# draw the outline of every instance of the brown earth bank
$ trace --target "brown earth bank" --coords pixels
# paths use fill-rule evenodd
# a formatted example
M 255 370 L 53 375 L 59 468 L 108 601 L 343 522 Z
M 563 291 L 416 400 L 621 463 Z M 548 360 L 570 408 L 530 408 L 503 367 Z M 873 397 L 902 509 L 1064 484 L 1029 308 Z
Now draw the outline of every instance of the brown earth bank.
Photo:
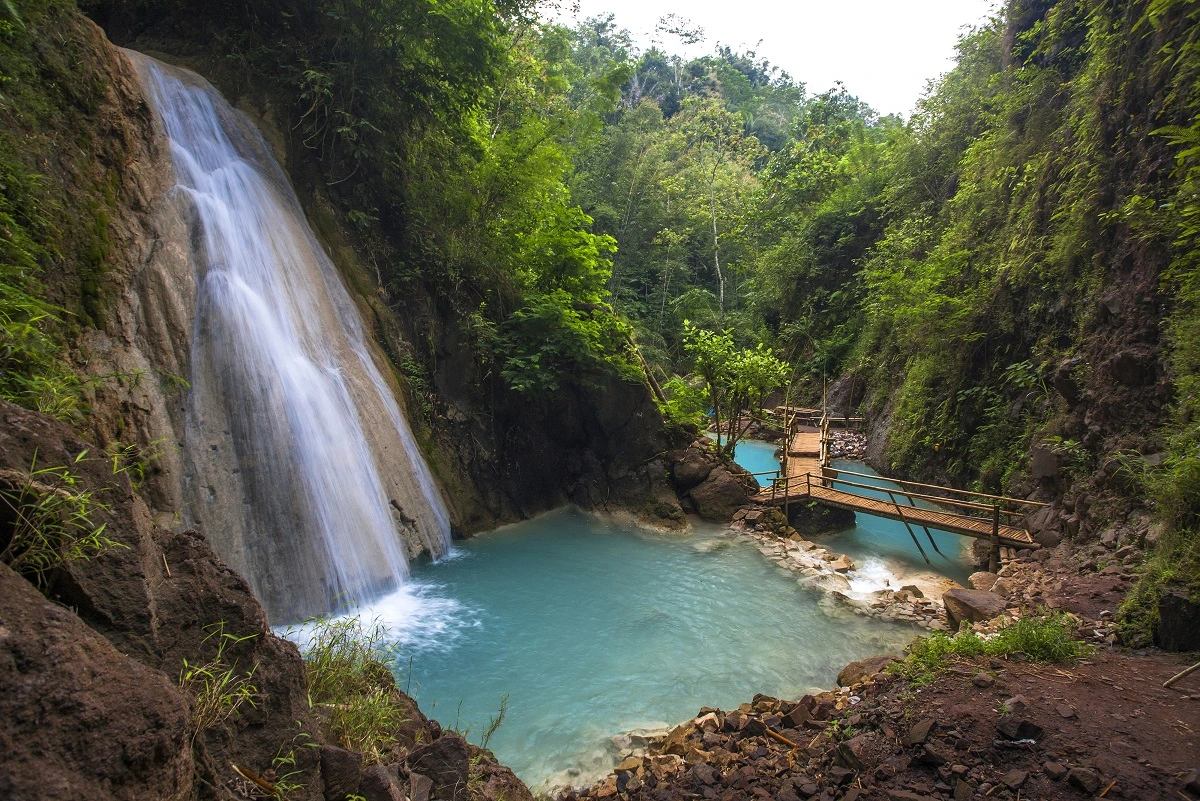
M 44 593 L 4 564 L 0 566 L 0 797 L 7 801 L 279 798 L 342 801 L 352 792 L 370 801 L 470 801 L 531 799 L 528 789 L 489 754 L 427 719 L 383 670 L 375 682 L 404 718 L 377 764 L 343 749 L 323 707 L 309 703 L 307 670 L 295 645 L 274 635 L 244 580 L 220 562 L 200 532 L 172 532 L 156 526 L 125 472 L 113 473 L 111 460 L 94 453 L 67 425 L 0 401 L 0 487 L 10 500 L 28 478 L 30 466 L 68 468 L 77 492 L 91 492 L 99 504 L 90 517 L 117 546 L 95 557 L 52 570 L 41 581 Z M 216 656 L 214 629 L 233 638 L 220 663 L 253 684 L 252 700 L 222 721 L 200 727 L 197 694 L 180 687 L 184 667 L 211 664 Z M 7 547 L 15 529 L 12 515 L 0 514 L 0 551 Z M 286 776 L 292 790 L 272 796 L 246 776 L 271 784 Z
M 1155 799 L 1200 797 L 1195 771 L 1200 765 L 1200 682 L 1165 690 L 1160 685 L 1185 663 L 1177 656 L 1160 654 L 1139 656 L 1108 650 L 1070 666 L 1042 665 L 1013 660 L 965 660 L 953 663 L 931 684 L 919 690 L 885 673 L 868 677 L 844 689 L 789 702 L 760 695 L 733 711 L 705 709 L 641 755 L 628 757 L 613 775 L 591 788 L 562 798 L 671 799 L 819 799 L 917 801 L 928 799 L 1075 799 L 1093 797 Z
M 1196 660 L 1151 649 L 1132 651 L 1117 647 L 1113 621 L 1143 555 L 1140 546 L 1111 536 L 1096 544 L 1067 542 L 1029 554 L 1004 566 L 998 573 L 972 574 L 969 589 L 948 590 L 938 605 L 946 616 L 985 636 L 1024 615 L 1053 611 L 1065 615 L 1079 638 L 1094 644 L 1094 654 L 1074 663 L 1040 664 L 1019 658 L 951 658 L 929 686 L 921 687 L 886 671 L 891 656 L 854 663 L 838 674 L 839 689 L 794 701 L 759 696 L 733 711 L 706 709 L 645 749 L 630 752 L 612 776 L 592 787 L 562 798 L 668 799 L 825 799 L 914 801 L 940 799 L 1200 798 L 1200 680 L 1193 674 L 1167 690 L 1161 684 Z M 1182 624 L 1180 637 L 1196 633 Z

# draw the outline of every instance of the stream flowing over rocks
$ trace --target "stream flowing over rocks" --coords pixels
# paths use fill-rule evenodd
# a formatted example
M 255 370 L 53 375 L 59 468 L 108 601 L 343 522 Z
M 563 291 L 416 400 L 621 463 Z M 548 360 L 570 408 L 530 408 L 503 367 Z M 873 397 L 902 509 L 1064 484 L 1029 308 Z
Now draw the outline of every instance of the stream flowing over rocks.
M 984 637 L 1037 610 L 1057 609 L 1082 637 L 1100 650 L 1076 663 L 1040 665 L 1021 658 L 954 658 L 929 686 L 913 686 L 888 671 L 896 659 L 885 655 L 849 664 L 838 674 L 837 689 L 789 700 L 760 695 L 732 710 L 702 708 L 696 717 L 666 731 L 633 733 L 624 743 L 623 758 L 612 775 L 592 787 L 563 793 L 560 798 L 665 801 L 702 798 L 723 801 L 766 797 L 781 801 L 964 801 L 1029 798 L 1072 800 L 1097 796 L 1147 800 L 1200 797 L 1196 722 L 1200 709 L 1200 687 L 1163 689 L 1162 682 L 1182 668 L 1181 660 L 1165 654 L 1132 655 L 1113 649 L 1114 611 L 1141 555 L 1136 546 L 1075 548 L 1067 544 L 1014 560 L 996 573 L 978 572 L 970 577 L 970 588 L 950 587 L 933 606 L 948 614 L 934 628 L 964 625 Z M 788 570 L 812 571 L 806 578 L 819 585 L 853 573 L 837 556 L 810 543 L 749 531 L 765 556 Z M 842 589 L 827 590 L 841 604 L 849 597 Z

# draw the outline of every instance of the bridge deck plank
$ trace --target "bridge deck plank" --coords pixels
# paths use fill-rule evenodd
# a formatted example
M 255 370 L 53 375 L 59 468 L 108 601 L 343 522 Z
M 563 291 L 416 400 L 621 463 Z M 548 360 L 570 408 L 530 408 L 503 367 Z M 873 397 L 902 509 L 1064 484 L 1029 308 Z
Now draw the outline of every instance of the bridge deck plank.
M 895 504 L 812 483 L 792 487 L 786 498 L 788 502 L 814 500 L 830 505 L 912 523 L 977 538 L 991 538 L 993 523 L 988 520 L 910 506 L 899 507 Z M 1033 543 L 1032 537 L 1026 530 L 1002 524 L 999 528 L 1001 544 L 1019 548 L 1028 546 Z M 769 489 L 752 498 L 755 502 L 782 506 L 785 500 L 784 493 L 778 491 L 773 499 Z

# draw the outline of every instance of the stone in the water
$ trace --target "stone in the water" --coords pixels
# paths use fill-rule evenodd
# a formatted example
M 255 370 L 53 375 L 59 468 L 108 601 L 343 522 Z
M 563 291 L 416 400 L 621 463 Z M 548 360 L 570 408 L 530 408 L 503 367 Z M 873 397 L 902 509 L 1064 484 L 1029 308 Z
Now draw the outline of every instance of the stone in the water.
M 737 510 L 746 504 L 750 495 L 748 489 L 726 469 L 719 467 L 713 469 L 706 479 L 692 490 L 690 494 L 699 515 L 705 520 L 721 522 L 729 521 Z
M 632 772 L 642 767 L 643 762 L 642 758 L 635 756 L 630 756 L 624 760 L 616 767 L 616 771 L 627 771 Z
M 677 486 L 681 490 L 688 490 L 706 480 L 714 467 L 713 462 L 709 456 L 699 448 L 693 445 L 685 453 L 683 459 L 673 465 L 672 469 L 673 477 Z

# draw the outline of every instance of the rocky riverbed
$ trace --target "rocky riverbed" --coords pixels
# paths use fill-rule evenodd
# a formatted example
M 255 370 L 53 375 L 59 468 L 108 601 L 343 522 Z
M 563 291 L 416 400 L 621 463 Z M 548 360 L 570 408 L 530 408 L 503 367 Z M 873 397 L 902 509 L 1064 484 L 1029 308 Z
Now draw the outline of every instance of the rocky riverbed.
M 842 604 L 858 614 L 890 620 L 912 623 L 928 630 L 947 630 L 942 599 L 943 592 L 960 587 L 955 581 L 930 573 L 907 577 L 902 585 L 872 589 L 878 579 L 861 574 L 853 560 L 843 554 L 837 554 L 795 533 L 783 540 L 773 534 L 748 528 L 744 518 L 732 525 L 739 533 L 754 540 L 757 548 L 769 559 L 782 568 L 796 573 L 800 583 L 822 590 L 832 602 Z
M 854 563 L 794 534 L 784 538 L 747 527 L 757 520 L 737 524 L 773 562 L 827 591 L 838 603 L 858 604 L 864 613 L 903 619 L 906 613 L 935 628 L 966 625 L 985 636 L 1025 614 L 1052 609 L 1065 615 L 1079 637 L 1094 644 L 1094 654 L 1073 664 L 1037 664 L 1018 658 L 956 659 L 926 687 L 914 686 L 886 671 L 893 658 L 882 656 L 849 665 L 838 675 L 838 688 L 792 701 L 759 695 L 735 710 L 701 709 L 696 717 L 666 732 L 640 732 L 628 738 L 618 769 L 601 783 L 562 798 L 637 800 L 762 798 L 777 801 L 940 801 L 1109 798 L 1132 799 L 1200 799 L 1200 679 L 1190 677 L 1168 690 L 1161 683 L 1194 660 L 1150 649 L 1131 653 L 1115 648 L 1114 615 L 1143 556 L 1139 546 L 1114 538 L 1091 545 L 1067 544 L 1026 553 L 996 573 L 973 573 L 966 587 L 950 586 L 938 598 L 916 597 L 909 586 L 855 598 L 840 584 L 854 582 Z
M 1148 658 L 1103 651 L 1068 668 L 1013 660 L 964 660 L 953 665 L 929 686 L 917 689 L 881 670 L 887 660 L 854 664 L 842 673 L 850 686 L 793 701 L 760 696 L 734 710 L 701 709 L 699 714 L 625 758 L 614 773 L 596 786 L 562 797 L 566 799 L 752 799 L 842 801 L 967 801 L 971 799 L 1081 799 L 1085 798 L 1158 799 L 1199 797 L 1195 716 L 1200 706 L 1185 692 L 1159 686 L 1177 668 L 1178 658 L 1159 655 Z
M 841 459 L 861 460 L 866 455 L 867 443 L 866 434 L 858 431 L 842 430 L 831 430 L 828 437 L 830 458 Z

